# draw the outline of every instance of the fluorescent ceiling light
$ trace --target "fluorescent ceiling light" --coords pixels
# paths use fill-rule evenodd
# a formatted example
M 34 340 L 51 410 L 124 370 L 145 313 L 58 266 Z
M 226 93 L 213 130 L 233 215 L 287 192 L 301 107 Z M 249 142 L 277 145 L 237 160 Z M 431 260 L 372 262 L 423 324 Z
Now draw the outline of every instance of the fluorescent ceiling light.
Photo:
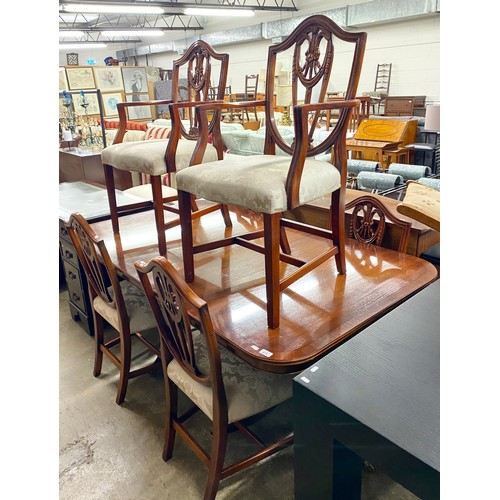
M 128 30 L 124 31 L 113 30 L 109 31 L 101 31 L 100 33 L 105 36 L 110 37 L 117 36 L 121 36 L 125 37 L 129 36 L 152 37 L 159 37 L 163 36 L 163 31 L 159 30 Z
M 211 16 L 239 17 L 250 17 L 254 15 L 254 11 L 246 9 L 222 9 L 217 7 L 212 9 L 206 8 L 187 8 L 183 10 L 184 14 L 188 15 Z
M 59 44 L 59 50 L 74 49 L 87 49 L 104 48 L 108 46 L 104 43 L 66 43 L 62 44 Z
M 66 31 L 59 31 L 59 37 L 62 38 L 64 37 L 77 38 L 81 37 L 85 34 L 81 31 L 73 31 L 68 30 Z
M 161 7 L 144 5 L 146 6 L 136 5 L 123 5 L 89 4 L 80 4 L 76 3 L 74 4 L 66 4 L 60 5 L 61 10 L 68 12 L 82 13 L 86 12 L 91 13 L 121 13 L 144 14 L 163 14 L 165 10 Z

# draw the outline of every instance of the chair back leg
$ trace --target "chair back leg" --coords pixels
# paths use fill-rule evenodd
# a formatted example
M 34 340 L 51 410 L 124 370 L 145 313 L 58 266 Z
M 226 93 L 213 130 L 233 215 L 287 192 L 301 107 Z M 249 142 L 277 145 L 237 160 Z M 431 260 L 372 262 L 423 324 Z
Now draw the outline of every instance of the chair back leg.
M 279 270 L 280 266 L 280 222 L 281 214 L 263 214 L 264 228 L 266 292 L 267 304 L 267 319 L 269 328 L 275 328 L 279 326 L 280 300 L 280 274 Z

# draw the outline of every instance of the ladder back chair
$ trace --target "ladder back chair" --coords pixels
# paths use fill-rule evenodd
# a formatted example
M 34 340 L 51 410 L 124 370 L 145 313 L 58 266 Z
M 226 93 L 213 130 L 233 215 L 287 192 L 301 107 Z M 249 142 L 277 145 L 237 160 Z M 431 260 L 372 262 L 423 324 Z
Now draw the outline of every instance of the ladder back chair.
M 150 373 L 161 369 L 160 351 L 156 346 L 159 342 L 156 322 L 144 293 L 137 287 L 126 281 L 120 281 L 103 240 L 99 238 L 82 215 L 74 212 L 67 223 L 68 232 L 74 245 L 87 278 L 95 326 L 95 356 L 93 373 L 95 377 L 100 376 L 104 354 L 118 369 L 120 374 L 116 399 L 118 405 L 124 401 L 129 380 L 143 374 Z M 139 367 L 132 369 L 132 337 L 139 340 L 155 358 Z M 105 341 L 105 321 L 119 334 L 110 340 Z M 148 330 L 155 337 L 154 341 L 143 335 Z M 120 354 L 119 358 L 114 352 L 119 345 Z
M 162 361 L 166 394 L 166 424 L 162 457 L 167 462 L 172 456 L 177 433 L 208 468 L 209 473 L 204 496 L 204 500 L 215 499 L 220 480 L 244 469 L 292 444 L 294 436 L 291 432 L 286 436 L 269 445 L 265 445 L 242 421 L 259 414 L 284 402 L 292 396 L 293 374 L 284 375 L 268 373 L 254 368 L 223 347 L 218 345 L 207 303 L 196 295 L 166 258 L 159 256 L 146 263 L 137 261 L 135 265 L 160 331 Z M 178 415 L 178 388 L 212 421 L 212 434 L 211 453 L 207 452 L 183 424 L 193 413 L 192 409 L 183 415 Z M 237 428 L 253 443 L 257 445 L 258 451 L 237 462 L 223 467 L 230 426 Z
M 408 246 L 412 223 L 402 219 L 392 212 L 383 202 L 371 195 L 365 195 L 353 200 L 345 206 L 346 210 L 353 208 L 349 230 L 349 236 L 361 242 L 373 244 L 381 246 L 387 225 L 388 220 L 399 230 L 399 240 L 398 251 L 402 253 L 406 253 Z
M 361 71 L 366 41 L 366 32 L 352 33 L 344 30 L 326 16 L 316 15 L 303 20 L 284 42 L 269 47 L 265 95 L 266 135 L 263 155 L 245 156 L 227 155 L 224 160 L 198 165 L 194 176 L 194 169 L 186 169 L 177 175 L 185 279 L 191 283 L 195 278 L 194 254 L 228 244 L 228 239 L 193 246 L 190 199 L 193 194 L 218 203 L 238 206 L 262 214 L 263 230 L 250 235 L 232 238 L 230 243 L 244 246 L 264 254 L 268 328 L 279 327 L 280 307 L 280 295 L 287 287 L 334 255 L 339 274 L 346 274 L 344 213 L 347 172 L 346 134 L 351 110 L 360 104 L 355 98 Z M 290 146 L 281 136 L 274 118 L 273 99 L 275 88 L 275 69 L 278 55 L 292 51 L 292 93 L 295 139 Z M 345 99 L 340 101 L 326 102 L 326 94 L 332 71 L 335 38 L 348 43 L 353 48 L 352 61 Z M 330 230 L 325 230 L 297 223 L 284 217 L 283 213 L 326 195 L 331 195 Z M 292 257 L 285 233 L 285 227 L 324 237 L 331 241 L 331 247 L 308 262 Z M 312 141 L 321 112 L 328 109 L 340 109 L 339 119 L 327 136 L 318 143 Z M 197 105 L 202 139 L 197 155 L 200 159 L 208 137 L 206 111 L 215 104 Z M 280 261 L 298 267 L 295 271 L 280 279 Z M 317 155 L 329 151 L 334 147 L 333 164 L 313 159 Z M 290 156 L 275 155 L 277 146 Z M 263 247 L 250 240 L 264 237 Z M 262 101 L 245 103 L 251 108 Z M 297 104 L 300 93 L 303 104 Z
M 119 232 L 119 216 L 133 209 L 153 208 L 154 212 L 160 254 L 166 255 L 166 230 L 180 223 L 178 217 L 165 224 L 164 210 L 178 214 L 178 209 L 175 203 L 177 196 L 176 190 L 162 185 L 161 177 L 168 173 L 173 174 L 192 165 L 192 157 L 199 134 L 193 107 L 195 103 L 205 102 L 210 99 L 210 89 L 212 61 L 220 63 L 217 84 L 213 86 L 216 100 L 223 101 L 228 69 L 229 54 L 216 53 L 209 44 L 203 41 L 195 41 L 182 57 L 173 63 L 172 100 L 162 100 L 122 103 L 118 104 L 119 120 L 120 124 L 113 144 L 101 152 L 110 209 L 113 232 Z M 179 119 L 173 124 L 169 139 L 123 142 L 127 123 L 127 109 L 132 106 L 178 103 Z M 113 169 L 136 172 L 149 178 L 151 188 L 150 199 L 117 207 Z M 210 116 L 209 129 L 214 141 L 207 148 L 203 157 L 204 162 L 214 161 L 223 157 L 223 146 L 220 134 L 220 111 L 218 110 Z M 193 217 L 196 218 L 220 208 L 227 223 L 229 219 L 226 208 L 214 205 L 199 210 L 193 198 Z M 179 81 L 182 77 L 187 79 L 187 92 L 180 92 Z

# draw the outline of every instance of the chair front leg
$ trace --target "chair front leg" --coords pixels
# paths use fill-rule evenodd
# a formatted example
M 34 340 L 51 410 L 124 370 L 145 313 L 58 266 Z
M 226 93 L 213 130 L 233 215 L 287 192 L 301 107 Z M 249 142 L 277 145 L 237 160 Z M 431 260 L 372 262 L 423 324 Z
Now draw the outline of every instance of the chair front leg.
M 114 179 L 113 166 L 104 164 L 103 167 L 108 199 L 113 232 L 118 233 L 119 231 L 119 226 L 117 205 Z
M 280 306 L 280 275 L 279 271 L 280 261 L 280 222 L 281 214 L 263 214 L 264 228 L 265 264 L 266 289 L 267 307 L 268 328 L 276 328 L 279 326 Z
M 150 180 L 152 188 L 153 204 L 159 249 L 159 253 L 165 257 L 167 252 L 166 239 L 166 232 L 164 215 L 163 200 L 161 185 L 161 176 L 151 176 Z
M 194 281 L 194 264 L 193 241 L 192 227 L 191 208 L 191 193 L 179 190 L 178 193 L 179 213 L 181 229 L 181 238 L 183 258 L 184 268 L 184 274 L 186 282 L 190 283 Z
M 340 203 L 341 190 L 338 189 L 331 194 L 330 217 L 332 232 L 332 244 L 338 248 L 338 251 L 335 256 L 337 271 L 342 275 L 346 273 L 345 242 L 345 216 L 344 211 L 334 207 L 344 206 L 344 203 Z

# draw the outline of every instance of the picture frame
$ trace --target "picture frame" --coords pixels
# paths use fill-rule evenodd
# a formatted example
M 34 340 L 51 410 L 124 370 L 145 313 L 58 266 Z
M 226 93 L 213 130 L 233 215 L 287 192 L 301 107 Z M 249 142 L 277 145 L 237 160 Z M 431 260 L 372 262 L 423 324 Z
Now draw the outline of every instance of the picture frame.
M 70 90 L 87 90 L 96 88 L 95 83 L 94 74 L 91 67 L 84 67 L 81 66 L 77 67 L 66 68 L 66 74 Z
M 123 102 L 123 96 L 122 92 L 113 92 L 109 93 L 103 93 L 101 94 L 103 105 L 103 111 L 105 117 L 117 117 L 118 113 L 117 104 Z
M 60 92 L 64 90 L 69 90 L 69 86 L 68 81 L 66 74 L 66 69 L 63 67 L 59 67 L 59 90 Z
M 132 93 L 142 93 L 148 91 L 147 75 L 145 67 L 121 67 L 122 74 L 125 94 Z
M 117 66 L 108 66 L 106 67 L 95 67 L 93 68 L 97 85 L 97 87 L 103 92 L 115 91 L 119 91 L 123 90 L 123 80 L 122 76 L 121 67 Z
M 147 120 L 152 118 L 151 106 L 139 106 L 135 107 L 130 107 L 127 109 L 128 113 L 128 119 L 132 121 L 137 120 Z M 148 93 L 143 93 L 141 94 L 135 93 L 131 94 L 126 94 L 126 102 L 143 101 L 147 101 L 150 99 Z
M 100 115 L 99 101 L 96 93 L 84 93 L 88 103 L 87 109 L 81 106 L 81 98 L 80 94 L 73 95 L 73 102 L 75 114 L 79 116 L 83 116 L 88 115 L 88 116 L 95 115 Z

